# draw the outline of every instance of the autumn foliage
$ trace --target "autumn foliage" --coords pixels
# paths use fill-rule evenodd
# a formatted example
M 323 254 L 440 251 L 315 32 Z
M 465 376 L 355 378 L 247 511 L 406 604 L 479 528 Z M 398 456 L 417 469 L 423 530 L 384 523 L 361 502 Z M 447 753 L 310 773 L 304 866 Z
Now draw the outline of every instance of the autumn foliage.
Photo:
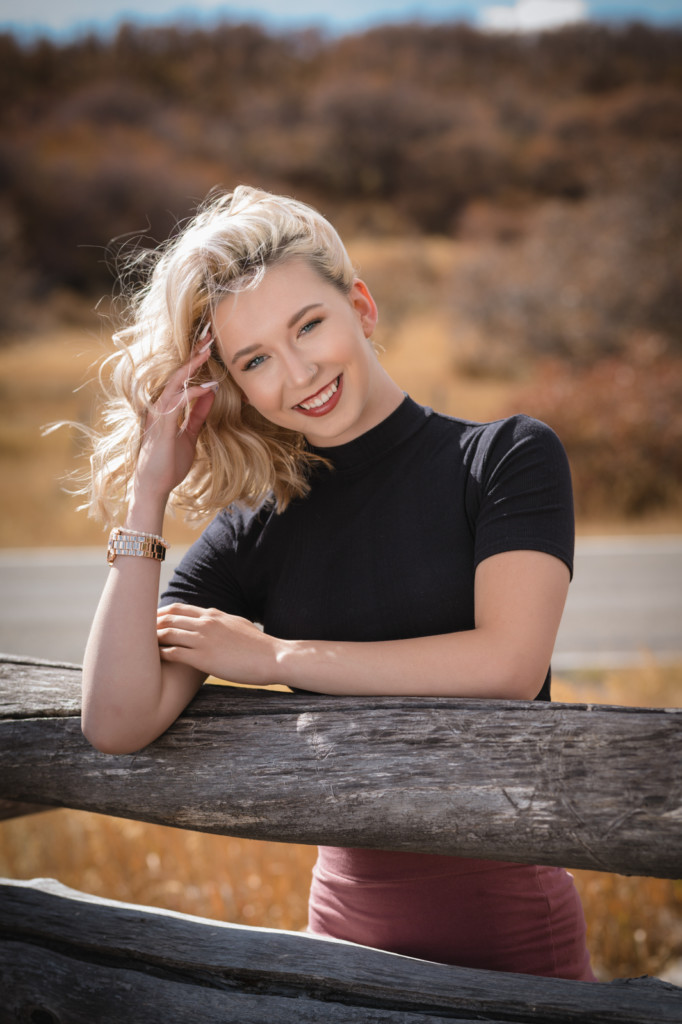
M 121 28 L 112 40 L 90 37 L 62 46 L 44 40 L 25 48 L 10 36 L 0 37 L 2 231 L 35 287 L 102 288 L 110 283 L 103 254 L 111 239 L 132 231 L 163 239 L 212 185 L 243 181 L 292 192 L 318 204 L 347 227 L 392 233 L 409 231 L 457 235 L 472 204 L 484 200 L 501 213 L 517 213 L 517 232 L 523 232 L 524 213 L 551 196 L 579 213 L 585 203 L 663 190 L 659 201 L 679 216 L 680 144 L 682 137 L 682 33 L 634 26 L 618 31 L 580 26 L 527 39 L 483 34 L 458 24 L 389 26 L 331 41 L 313 31 L 273 36 L 253 25 L 225 25 L 214 30 Z M 656 200 L 645 202 L 633 215 L 657 215 Z M 629 241 L 628 210 L 618 227 Z M 510 236 L 503 216 L 498 231 Z M 673 239 L 656 236 L 662 249 Z
M 431 296 L 451 321 L 450 364 L 443 372 L 525 379 L 529 367 L 547 359 L 561 363 L 543 372 L 536 408 L 558 423 L 578 475 L 591 481 L 581 500 L 591 512 L 607 497 L 614 513 L 629 514 L 678 500 L 663 478 L 679 471 L 679 384 L 682 341 L 682 31 L 633 25 L 616 29 L 583 24 L 535 36 L 489 35 L 457 23 L 392 25 L 336 39 L 313 30 L 273 35 L 252 24 L 224 24 L 210 31 L 184 26 L 149 29 L 124 26 L 111 38 L 87 37 L 62 45 L 44 40 L 28 45 L 0 35 L 0 234 L 0 337 L 62 316 L 80 295 L 93 302 L 112 291 L 112 273 L 135 246 L 166 238 L 212 187 L 246 182 L 295 195 L 320 207 L 348 238 L 413 239 L 415 260 L 407 276 L 394 280 L 382 302 L 382 324 L 392 324 L 420 309 L 424 269 L 419 266 L 420 238 L 439 236 L 457 249 L 456 272 Z M 607 464 L 599 468 L 598 421 L 625 445 L 636 432 L 650 474 L 631 470 L 632 487 L 607 490 Z M 636 367 L 633 387 L 608 386 L 609 366 Z M 576 411 L 591 441 L 574 441 Z
M 587 367 L 576 368 L 556 360 L 543 363 L 532 385 L 517 396 L 514 407 L 522 406 L 555 428 L 571 456 L 577 514 L 582 517 L 597 516 L 615 508 L 622 514 L 631 517 L 682 506 L 682 361 L 650 353 L 647 359 L 643 351 L 634 350 L 630 358 L 603 357 Z

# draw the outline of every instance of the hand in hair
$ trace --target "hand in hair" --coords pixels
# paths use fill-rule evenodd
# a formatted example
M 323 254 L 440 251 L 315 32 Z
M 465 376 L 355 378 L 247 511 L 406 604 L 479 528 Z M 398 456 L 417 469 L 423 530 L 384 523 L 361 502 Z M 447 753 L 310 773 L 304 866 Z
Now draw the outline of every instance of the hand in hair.
M 138 497 L 141 492 L 148 496 L 159 498 L 165 502 L 172 490 L 184 480 L 193 463 L 198 436 L 214 402 L 217 383 L 213 382 L 193 385 L 189 383 L 198 370 L 207 360 L 210 354 L 211 339 L 202 348 L 193 353 L 189 360 L 171 376 L 146 421 L 134 476 L 133 491 Z

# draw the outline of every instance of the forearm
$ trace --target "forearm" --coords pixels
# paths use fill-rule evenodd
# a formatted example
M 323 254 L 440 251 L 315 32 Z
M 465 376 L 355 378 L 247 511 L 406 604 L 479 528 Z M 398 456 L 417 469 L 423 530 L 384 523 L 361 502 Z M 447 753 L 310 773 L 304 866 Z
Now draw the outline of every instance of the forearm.
M 97 748 L 119 752 L 140 747 L 160 733 L 170 724 L 164 702 L 163 674 L 156 634 L 156 617 L 161 563 L 154 558 L 119 556 L 109 570 L 108 578 L 93 621 L 84 657 L 82 722 L 85 735 Z M 130 529 L 158 533 L 162 531 L 164 502 L 157 501 L 144 507 L 132 504 L 125 525 Z
M 478 567 L 475 584 L 475 629 L 415 638 L 365 642 L 340 642 L 309 640 L 282 640 L 262 632 L 245 619 L 214 610 L 176 604 L 165 608 L 158 622 L 164 661 L 191 666 L 219 677 L 245 683 L 283 683 L 292 687 L 332 694 L 454 696 L 506 699 L 533 699 L 540 690 L 548 669 L 570 578 L 567 567 L 555 557 L 532 551 L 512 551 L 489 557 Z
M 541 688 L 550 658 L 541 649 L 528 653 L 521 644 L 483 628 L 463 632 L 402 640 L 359 643 L 345 642 L 281 641 L 276 657 L 276 681 L 295 687 L 331 694 L 454 696 L 505 699 L 533 699 Z
M 569 570 L 561 560 L 543 552 L 515 550 L 488 557 L 479 565 L 474 580 L 475 628 L 445 634 L 385 641 L 349 642 L 280 639 L 262 632 L 246 619 L 215 610 L 178 604 L 167 606 L 159 617 L 158 635 L 163 645 L 163 661 L 189 666 L 231 681 L 256 684 L 281 683 L 297 688 L 331 694 L 452 696 L 506 699 L 533 699 L 539 693 L 547 672 L 568 589 Z

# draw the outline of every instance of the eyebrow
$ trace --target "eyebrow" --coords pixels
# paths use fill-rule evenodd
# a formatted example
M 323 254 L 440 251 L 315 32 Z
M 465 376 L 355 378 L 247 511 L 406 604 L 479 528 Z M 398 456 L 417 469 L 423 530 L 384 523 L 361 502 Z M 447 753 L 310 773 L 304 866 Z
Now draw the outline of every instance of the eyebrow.
M 290 329 L 311 310 L 322 306 L 323 302 L 314 302 L 303 307 L 292 316 L 287 323 L 287 329 Z M 239 360 L 245 356 L 257 351 L 261 347 L 261 343 L 255 343 L 240 350 L 236 353 L 231 361 L 232 366 Z
M 291 317 L 287 324 L 288 329 L 292 328 L 297 322 L 307 314 L 310 310 L 321 306 L 322 302 L 316 302 L 307 305 Z

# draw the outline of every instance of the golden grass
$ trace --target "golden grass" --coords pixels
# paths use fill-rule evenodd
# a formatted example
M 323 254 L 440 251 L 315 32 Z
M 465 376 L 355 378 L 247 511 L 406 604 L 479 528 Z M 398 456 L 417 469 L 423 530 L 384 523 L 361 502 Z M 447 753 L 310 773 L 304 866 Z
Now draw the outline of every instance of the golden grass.
M 307 919 L 307 895 L 315 848 L 210 835 L 73 810 L 56 810 L 0 823 L 0 875 L 11 878 L 54 877 L 66 885 L 102 897 L 159 907 L 242 924 L 297 930 L 304 927 Z
M 197 833 L 77 811 L 57 810 L 0 823 L 0 875 L 12 878 L 53 877 L 70 886 L 104 897 L 166 908 L 241 924 L 298 930 L 305 927 L 307 896 L 315 851 L 313 847 L 253 841 Z M 586 911 L 590 946 L 596 971 L 602 979 L 660 973 L 682 956 L 682 881 L 624 876 L 590 871 L 573 871 Z M 682 680 L 682 666 L 660 666 L 652 661 L 641 668 L 577 673 L 574 677 L 555 681 L 555 699 L 653 706 L 678 705 Z
M 92 363 L 103 355 L 103 348 L 94 335 L 83 330 L 63 328 L 32 337 L 19 339 L 0 350 L 0 469 L 3 481 L 3 497 L 0 521 L 0 546 L 36 546 L 102 543 L 102 529 L 75 512 L 77 502 L 63 490 L 59 479 L 74 468 L 78 450 L 78 439 L 74 432 L 63 429 L 43 438 L 40 429 L 54 421 L 65 419 L 87 422 L 91 419 L 95 390 L 86 383 L 93 375 Z

